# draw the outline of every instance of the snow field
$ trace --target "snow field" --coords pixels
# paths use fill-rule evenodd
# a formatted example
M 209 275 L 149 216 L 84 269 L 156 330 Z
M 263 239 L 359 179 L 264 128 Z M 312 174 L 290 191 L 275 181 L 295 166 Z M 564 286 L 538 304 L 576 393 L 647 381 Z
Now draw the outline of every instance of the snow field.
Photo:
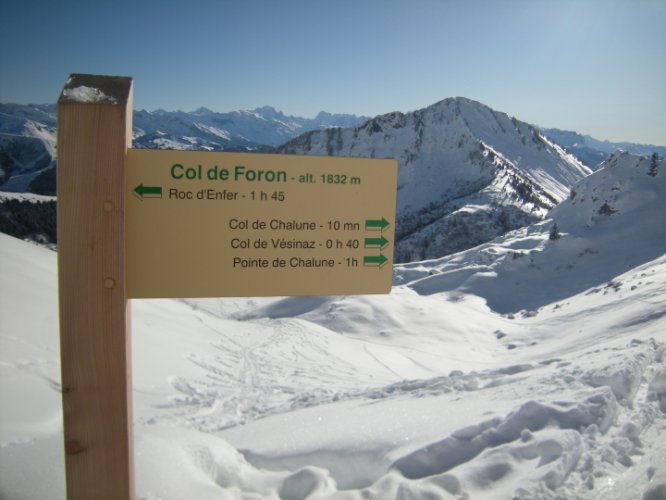
M 654 311 L 665 291 L 666 261 L 663 257 L 615 278 L 622 288 L 581 294 L 532 316 L 505 317 L 494 315 L 477 297 L 443 294 L 420 297 L 408 286 L 396 287 L 390 296 L 332 297 L 301 302 L 293 299 L 161 300 L 134 302 L 134 338 L 135 436 L 138 498 L 317 498 L 459 497 L 492 498 L 516 496 L 526 498 L 639 498 L 666 485 L 663 436 L 665 379 L 663 317 Z M 23 313 L 19 322 L 2 321 L 3 367 L 2 406 L 3 437 L 0 458 L 2 495 L 14 497 L 64 498 L 64 474 L 61 451 L 57 340 L 53 334 L 56 308 L 44 297 L 36 314 L 25 311 L 25 304 L 35 304 L 34 293 L 55 292 L 55 255 L 47 250 L 3 236 L 3 263 L 12 262 L 17 290 L 3 288 L 2 305 Z M 44 468 L 39 482 L 21 472 L 27 463 Z M 50 366 L 49 378 L 20 366 Z M 11 326 L 21 337 L 6 335 Z M 42 329 L 30 326 L 34 319 Z
M 560 240 L 548 240 L 550 221 L 523 229 L 469 251 L 439 259 L 395 266 L 395 287 L 387 296 L 133 301 L 133 366 L 137 499 L 235 499 L 536 498 L 659 499 L 666 490 L 666 246 L 660 215 L 663 211 L 663 177 L 650 178 L 625 157 L 618 157 L 615 166 L 587 178 L 577 190 L 575 210 L 564 204 L 550 214 L 564 233 Z M 0 498 L 64 498 L 55 253 L 0 234 Z M 643 209 L 633 205 L 630 193 L 635 186 L 656 196 L 641 195 Z M 618 211 L 608 216 L 597 213 L 606 200 Z M 614 234 L 621 230 L 629 242 Z

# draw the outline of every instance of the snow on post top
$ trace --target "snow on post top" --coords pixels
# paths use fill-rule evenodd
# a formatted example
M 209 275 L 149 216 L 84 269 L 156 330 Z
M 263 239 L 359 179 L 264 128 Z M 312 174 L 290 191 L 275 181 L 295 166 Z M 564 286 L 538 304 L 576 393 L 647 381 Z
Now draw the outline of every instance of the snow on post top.
M 66 82 L 59 99 L 58 103 L 96 104 L 117 105 L 122 105 L 127 103 L 129 97 L 132 84 L 132 78 L 128 77 L 93 75 L 81 74 L 72 74 Z

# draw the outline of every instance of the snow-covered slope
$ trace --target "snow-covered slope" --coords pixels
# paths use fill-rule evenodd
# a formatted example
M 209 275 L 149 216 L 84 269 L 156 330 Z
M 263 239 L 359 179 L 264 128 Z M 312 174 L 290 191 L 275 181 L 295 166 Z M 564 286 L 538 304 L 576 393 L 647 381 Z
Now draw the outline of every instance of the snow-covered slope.
M 351 129 L 333 129 L 312 131 L 290 141 L 278 150 L 286 153 L 396 158 L 399 164 L 398 187 L 398 210 L 396 256 L 397 262 L 438 256 L 474 246 L 509 230 L 542 219 L 547 211 L 566 197 L 571 186 L 591 171 L 545 137 L 534 127 L 479 103 L 463 98 L 451 98 L 409 114 L 393 113 L 377 117 Z
M 512 233 L 488 245 L 443 259 L 396 266 L 396 284 L 390 295 L 372 296 L 133 301 L 133 365 L 137 499 L 292 498 L 376 499 L 409 498 L 660 499 L 666 492 L 666 254 L 663 229 L 664 169 L 660 162 L 655 176 L 650 175 L 650 161 L 617 154 L 598 172 L 576 185 L 574 197 L 551 212 L 550 219 L 532 228 Z M 64 478 L 60 397 L 55 253 L 0 234 L 0 465 L 0 499 L 64 499 Z M 548 240 L 553 221 L 557 222 L 562 237 Z M 540 294 L 536 303 L 520 289 L 523 283 L 531 294 Z M 618 231 L 632 240 L 622 244 Z
M 614 277 L 666 252 L 666 225 L 662 222 L 666 211 L 666 180 L 664 160 L 653 163 L 651 158 L 617 152 L 601 165 L 600 169 L 574 186 L 568 199 L 552 210 L 544 222 L 509 233 L 504 237 L 459 254 L 428 263 L 424 268 L 420 263 L 408 264 L 396 269 L 398 283 L 405 283 L 422 293 L 438 293 L 444 290 L 466 291 L 485 298 L 492 309 L 501 313 L 513 313 L 522 309 L 534 310 L 586 290 L 596 293 L 623 286 L 613 281 Z M 560 239 L 550 239 L 550 231 L 555 223 L 561 235 Z M 653 167 L 658 175 L 649 175 Z
M 35 106 L 26 106 L 7 104 L 0 104 L 0 184 L 2 190 L 20 192 L 29 191 L 31 183 L 41 174 L 46 172 L 54 167 L 55 149 L 55 133 L 56 127 L 54 106 L 43 105 Z

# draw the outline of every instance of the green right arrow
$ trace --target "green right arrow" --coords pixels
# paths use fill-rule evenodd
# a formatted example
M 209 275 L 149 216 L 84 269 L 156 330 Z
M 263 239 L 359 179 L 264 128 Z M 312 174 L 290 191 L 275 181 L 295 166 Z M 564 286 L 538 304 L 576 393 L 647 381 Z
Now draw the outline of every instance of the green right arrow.
M 378 230 L 382 231 L 387 228 L 391 224 L 384 218 L 378 220 L 376 219 L 365 219 L 365 230 Z
M 377 248 L 384 249 L 389 242 L 390 241 L 382 236 L 379 238 L 364 238 L 364 244 L 365 248 Z
M 381 254 L 376 256 L 363 256 L 363 262 L 364 266 L 375 266 L 381 268 L 385 265 L 388 260 L 388 258 Z
M 162 198 L 162 187 L 156 186 L 145 186 L 142 184 L 138 185 L 133 191 L 142 201 L 145 198 Z

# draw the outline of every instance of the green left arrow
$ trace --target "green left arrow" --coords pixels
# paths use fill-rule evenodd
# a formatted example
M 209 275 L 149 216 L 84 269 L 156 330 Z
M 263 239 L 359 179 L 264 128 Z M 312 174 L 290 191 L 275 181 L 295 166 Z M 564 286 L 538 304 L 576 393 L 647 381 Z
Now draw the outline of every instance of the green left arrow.
M 385 237 L 381 236 L 380 238 L 364 238 L 364 244 L 365 248 L 377 248 L 384 249 L 389 242 Z
M 389 259 L 382 254 L 374 256 L 363 256 L 363 262 L 364 266 L 375 266 L 381 268 L 385 265 L 388 260 Z
M 139 199 L 143 200 L 145 198 L 162 198 L 162 187 L 158 186 L 145 186 L 142 184 L 138 185 L 133 191 Z

